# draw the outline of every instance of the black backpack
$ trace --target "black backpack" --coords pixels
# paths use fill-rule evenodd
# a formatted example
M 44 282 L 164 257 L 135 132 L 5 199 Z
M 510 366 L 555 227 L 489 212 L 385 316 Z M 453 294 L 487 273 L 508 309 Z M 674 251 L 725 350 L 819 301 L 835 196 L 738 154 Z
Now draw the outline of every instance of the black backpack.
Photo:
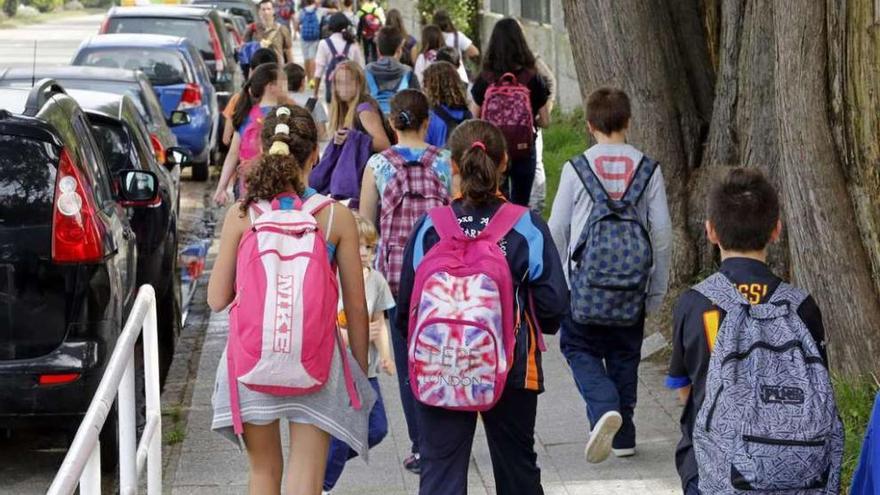
M 446 142 L 448 142 L 449 138 L 456 127 L 466 120 L 470 119 L 473 117 L 470 111 L 465 108 L 461 119 L 457 119 L 450 114 L 442 105 L 438 105 L 431 110 L 446 124 L 446 132 L 444 140 L 444 147 Z

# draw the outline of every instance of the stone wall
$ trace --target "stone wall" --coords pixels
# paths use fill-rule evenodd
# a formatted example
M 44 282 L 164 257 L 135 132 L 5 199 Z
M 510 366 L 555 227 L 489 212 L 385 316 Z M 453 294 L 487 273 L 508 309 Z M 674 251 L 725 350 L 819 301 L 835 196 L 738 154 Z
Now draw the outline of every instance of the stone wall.
M 569 39 L 565 26 L 561 0 L 551 0 L 549 24 L 521 18 L 522 23 L 531 47 L 553 70 L 556 76 L 558 90 L 557 103 L 563 111 L 570 111 L 581 106 L 582 102 Z M 403 15 L 408 29 L 418 37 L 420 26 L 415 0 L 388 0 L 389 7 L 399 9 Z M 504 17 L 502 13 L 491 12 L 492 3 L 497 5 L 499 1 L 483 0 L 484 4 L 481 19 L 481 40 L 487 41 L 496 22 Z M 520 18 L 522 1 L 542 1 L 540 0 L 506 0 L 506 14 Z

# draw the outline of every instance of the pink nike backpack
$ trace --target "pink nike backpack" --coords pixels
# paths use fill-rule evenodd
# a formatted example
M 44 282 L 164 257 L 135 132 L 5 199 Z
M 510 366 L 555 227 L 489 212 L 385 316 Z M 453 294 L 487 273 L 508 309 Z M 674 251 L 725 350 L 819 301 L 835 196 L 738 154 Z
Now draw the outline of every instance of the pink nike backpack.
M 259 392 L 280 396 L 304 395 L 319 390 L 328 379 L 334 352 L 334 345 L 338 345 L 342 358 L 346 384 L 353 406 L 359 410 L 361 406 L 337 324 L 338 287 L 335 269 L 329 259 L 325 241 L 313 214 L 333 202 L 330 198 L 315 194 L 304 203 L 296 195 L 279 195 L 271 203 L 262 202 L 250 207 L 252 227 L 245 232 L 239 245 L 236 268 L 236 296 L 230 308 L 227 353 L 230 389 L 230 403 L 235 434 L 243 432 L 237 383 Z
M 242 197 L 245 195 L 247 174 L 258 161 L 262 153 L 262 147 L 261 134 L 265 117 L 262 110 L 259 105 L 254 105 L 251 109 L 248 116 L 247 124 L 241 136 L 239 152 L 238 178 Z
M 474 239 L 463 233 L 452 207 L 433 208 L 428 214 L 441 240 L 428 251 L 416 270 L 410 310 L 408 359 L 411 387 L 416 399 L 426 405 L 464 411 L 484 411 L 492 408 L 501 397 L 513 359 L 515 340 L 515 309 L 513 280 L 506 258 L 498 244 L 528 210 L 510 203 L 504 203 L 481 232 Z
M 513 73 L 505 73 L 488 87 L 485 93 L 481 113 L 481 118 L 497 126 L 502 132 L 506 138 L 508 154 L 512 160 L 524 159 L 529 157 L 534 147 L 535 134 L 533 110 L 531 105 L 530 90 L 526 84 L 534 75 L 529 71 L 523 71 L 518 79 Z M 487 74 L 484 78 L 492 77 Z

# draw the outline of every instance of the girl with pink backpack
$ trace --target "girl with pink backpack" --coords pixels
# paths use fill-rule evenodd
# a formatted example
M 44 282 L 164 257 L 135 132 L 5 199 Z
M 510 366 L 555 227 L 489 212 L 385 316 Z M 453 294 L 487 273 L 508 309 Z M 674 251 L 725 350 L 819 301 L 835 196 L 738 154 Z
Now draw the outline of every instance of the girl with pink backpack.
M 208 286 L 208 303 L 215 312 L 229 308 L 229 339 L 217 370 L 213 404 L 212 429 L 235 442 L 243 438 L 250 465 L 249 494 L 279 494 L 284 470 L 279 422 L 289 423 L 290 451 L 284 494 L 320 495 L 331 436 L 342 440 L 366 460 L 368 445 L 368 417 L 376 398 L 366 376 L 369 330 L 357 226 L 350 210 L 306 187 L 306 178 L 317 159 L 317 130 L 308 109 L 282 106 L 268 112 L 262 131 L 264 153 L 246 177 L 247 196 L 227 211 L 222 231 L 220 249 Z M 336 323 L 340 282 L 351 354 L 345 347 Z
M 543 493 L 533 444 L 538 395 L 543 391 L 541 355 L 545 348 L 542 333 L 556 333 L 560 320 L 568 310 L 568 292 L 563 270 L 548 229 L 541 217 L 521 206 L 506 202 L 496 194 L 508 162 L 503 133 L 487 121 L 469 120 L 456 128 L 448 143 L 461 177 L 461 197 L 448 206 L 434 208 L 416 223 L 404 255 L 397 305 L 410 311 L 397 311 L 394 327 L 407 339 L 408 376 L 417 405 L 421 466 L 420 495 L 465 495 L 469 462 L 478 413 L 482 418 L 492 460 L 497 493 L 503 495 Z
M 238 177 L 235 189 L 237 199 L 244 196 L 246 191 L 245 181 L 249 170 L 260 158 L 261 150 L 261 132 L 264 119 L 270 109 L 287 99 L 287 77 L 280 65 L 275 63 L 266 63 L 255 68 L 242 88 L 232 119 L 232 125 L 235 130 L 222 169 L 220 178 L 213 197 L 216 204 L 224 205 L 229 201 L 227 189 L 234 174 Z

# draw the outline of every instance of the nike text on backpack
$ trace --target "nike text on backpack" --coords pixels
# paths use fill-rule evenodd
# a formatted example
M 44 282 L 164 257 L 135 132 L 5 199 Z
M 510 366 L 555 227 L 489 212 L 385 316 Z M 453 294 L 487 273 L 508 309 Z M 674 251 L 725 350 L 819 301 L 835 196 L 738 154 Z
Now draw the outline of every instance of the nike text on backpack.
M 311 10 L 303 9 L 300 21 L 300 31 L 303 41 L 318 41 L 321 37 L 321 24 L 316 9 Z
M 525 207 L 504 203 L 483 230 L 474 239 L 463 233 L 452 207 L 435 208 L 428 213 L 441 240 L 428 251 L 416 270 L 410 313 L 408 349 L 408 362 L 411 386 L 415 398 L 426 405 L 454 410 L 484 411 L 492 408 L 501 397 L 512 361 L 515 344 L 516 307 L 513 281 L 508 263 L 498 243 L 528 211 Z
M 230 307 L 227 351 L 232 416 L 235 434 L 243 433 L 238 388 L 239 383 L 253 390 L 273 395 L 286 396 L 304 395 L 320 389 L 328 380 L 335 344 L 340 348 L 346 384 L 354 408 L 361 408 L 344 347 L 336 325 L 338 293 L 336 273 L 329 260 L 325 240 L 313 215 L 327 205 L 332 205 L 332 199 L 315 194 L 304 205 L 296 195 L 281 195 L 270 203 L 262 202 L 252 207 L 250 213 L 252 227 L 246 231 L 239 245 L 236 266 L 236 297 Z
M 796 312 L 808 294 L 782 282 L 767 302 L 752 306 L 723 274 L 716 273 L 694 288 L 726 313 L 716 338 L 707 373 L 705 400 L 697 415 L 693 435 L 694 448 L 699 471 L 699 488 L 703 493 L 724 494 L 746 491 L 801 494 L 838 494 L 840 489 L 840 473 L 843 451 L 843 430 L 836 406 L 828 370 L 808 329 Z
M 331 100 L 332 91 L 331 87 L 335 70 L 338 65 L 343 62 L 349 60 L 349 53 L 351 46 L 350 42 L 347 41 L 342 52 L 338 52 L 331 38 L 325 41 L 331 53 L 331 58 L 325 70 L 325 77 L 327 101 Z
M 366 81 L 371 95 L 376 99 L 382 112 L 386 115 L 390 113 L 390 100 L 399 92 L 409 88 L 412 75 L 412 71 L 407 71 L 401 78 L 397 86 L 393 89 L 380 90 L 374 75 L 369 70 L 365 70 Z
M 640 162 L 624 194 L 619 200 L 611 198 L 582 154 L 570 161 L 593 201 L 592 209 L 578 241 L 570 256 L 569 277 L 571 292 L 571 316 L 576 323 L 610 326 L 634 326 L 643 318 L 649 280 L 653 264 L 653 250 L 649 232 L 639 215 L 637 206 L 659 164 L 645 156 Z
M 382 28 L 382 22 L 376 14 L 377 7 L 373 7 L 369 12 L 363 9 L 359 10 L 360 20 L 360 35 L 362 39 L 369 40 L 374 39 L 379 30 Z
M 433 163 L 441 150 L 433 146 L 429 146 L 418 161 L 407 162 L 403 156 L 392 147 L 380 153 L 395 168 L 395 173 L 384 189 L 381 201 L 380 212 L 381 251 L 378 258 L 378 268 L 388 281 L 393 294 L 397 296 L 404 253 L 413 227 L 422 216 L 433 208 L 449 204 L 450 193 L 433 170 Z
M 472 114 L 468 110 L 464 110 L 461 119 L 457 119 L 450 114 L 442 105 L 438 105 L 432 108 L 432 110 L 444 123 L 446 127 L 445 142 L 448 142 L 449 138 L 456 127 L 464 121 L 472 118 Z
M 530 90 L 525 84 L 533 75 L 525 70 L 518 79 L 513 73 L 506 73 L 489 86 L 485 94 L 481 112 L 481 118 L 490 122 L 499 128 L 506 138 L 508 154 L 513 161 L 528 158 L 531 154 L 534 147 L 535 132 L 533 111 L 531 107 Z

